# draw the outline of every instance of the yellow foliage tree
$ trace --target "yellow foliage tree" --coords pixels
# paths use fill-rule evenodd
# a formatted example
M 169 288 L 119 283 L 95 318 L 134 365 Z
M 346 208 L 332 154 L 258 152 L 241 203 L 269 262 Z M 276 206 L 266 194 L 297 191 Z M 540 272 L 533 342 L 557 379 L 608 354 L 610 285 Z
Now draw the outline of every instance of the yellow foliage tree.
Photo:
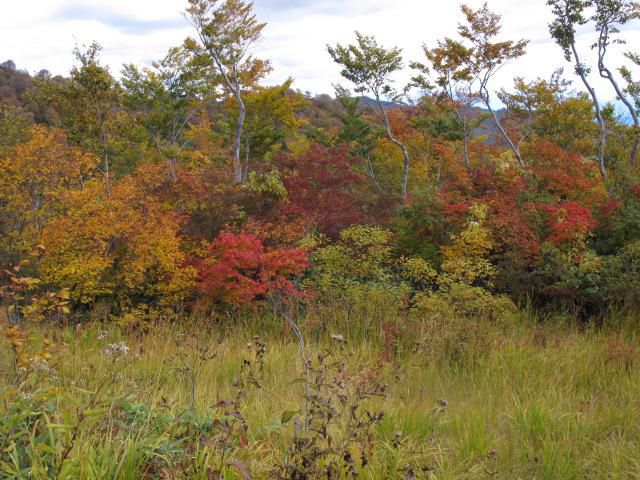
M 0 247 L 0 251 L 17 257 L 23 252 L 32 250 L 35 246 L 42 230 L 49 219 L 61 212 L 62 206 L 70 191 L 80 188 L 97 164 L 97 158 L 67 144 L 65 137 L 61 131 L 39 126 L 33 126 L 28 133 L 29 140 L 25 143 L 14 147 L 6 157 L 0 159 Z
M 452 236 L 452 244 L 441 247 L 442 260 L 442 272 L 440 280 L 441 285 L 450 285 L 454 283 L 460 283 L 470 285 L 482 284 L 487 286 L 491 286 L 491 279 L 496 275 L 496 270 L 487 257 L 494 247 L 494 242 L 490 231 L 484 226 L 487 215 L 487 209 L 486 205 L 479 204 L 472 207 L 465 229 L 461 233 Z
M 41 279 L 46 283 L 69 288 L 72 300 L 81 304 L 91 304 L 101 297 L 113 298 L 122 307 L 132 304 L 138 299 L 155 300 L 166 306 L 180 302 L 190 293 L 195 277 L 195 270 L 185 265 L 185 255 L 180 249 L 180 218 L 176 213 L 168 209 L 155 192 L 162 177 L 159 167 L 146 165 L 113 185 L 111 196 L 106 195 L 104 187 L 97 181 L 88 182 L 83 190 L 70 192 L 66 202 L 66 212 L 44 228 L 41 240 L 46 249 L 40 264 Z
M 487 258 L 495 246 L 490 230 L 485 225 L 487 214 L 487 205 L 478 204 L 471 208 L 469 218 L 464 230 L 451 238 L 452 244 L 441 248 L 442 259 L 441 272 L 436 281 L 440 286 L 437 290 L 417 295 L 415 299 L 415 311 L 422 315 L 433 317 L 444 315 L 446 317 L 460 316 L 469 318 L 506 319 L 517 309 L 512 301 L 505 296 L 492 294 L 488 288 L 492 286 L 492 280 L 496 273 L 496 269 Z

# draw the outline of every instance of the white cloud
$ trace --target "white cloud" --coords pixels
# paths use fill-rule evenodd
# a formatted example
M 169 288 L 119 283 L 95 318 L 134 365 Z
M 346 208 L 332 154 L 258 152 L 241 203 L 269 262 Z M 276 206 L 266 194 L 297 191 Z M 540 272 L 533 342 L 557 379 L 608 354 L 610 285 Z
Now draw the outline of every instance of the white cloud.
M 421 60 L 421 44 L 426 43 L 431 45 L 444 36 L 455 36 L 457 23 L 461 19 L 458 1 L 440 0 L 255 0 L 255 7 L 260 19 L 268 22 L 265 37 L 255 52 L 261 57 L 271 59 L 274 69 L 269 82 L 279 82 L 294 76 L 296 87 L 318 93 L 332 93 L 332 84 L 340 81 L 337 67 L 333 65 L 326 51 L 326 43 L 351 42 L 354 30 L 374 35 L 385 45 L 402 47 L 407 60 Z M 34 72 L 44 68 L 54 73 L 66 74 L 72 66 L 72 50 L 76 42 L 81 44 L 96 40 L 104 46 L 103 60 L 116 74 L 124 63 L 149 64 L 152 60 L 161 58 L 169 47 L 177 45 L 193 32 L 182 16 L 187 0 L 33 0 L 29 2 L 4 1 L 0 21 L 0 61 L 11 58 L 19 67 Z M 504 38 L 526 38 L 531 40 L 527 56 L 504 69 L 496 80 L 498 86 L 508 86 L 515 75 L 531 78 L 548 75 L 559 66 L 565 66 L 570 75 L 572 70 L 548 35 L 549 12 L 545 0 L 490 0 L 490 7 L 504 16 Z M 588 45 L 593 42 L 592 33 L 587 31 L 581 38 L 581 50 L 585 56 L 594 56 Z M 630 48 L 640 42 L 640 32 L 637 25 L 625 32 Z M 611 98 L 608 86 L 599 80 L 597 84 L 605 97 Z M 619 66 L 625 62 L 620 52 L 611 57 L 614 65 Z M 484 0 L 468 0 L 470 6 L 479 7 Z M 408 77 L 406 73 L 397 77 L 400 82 Z

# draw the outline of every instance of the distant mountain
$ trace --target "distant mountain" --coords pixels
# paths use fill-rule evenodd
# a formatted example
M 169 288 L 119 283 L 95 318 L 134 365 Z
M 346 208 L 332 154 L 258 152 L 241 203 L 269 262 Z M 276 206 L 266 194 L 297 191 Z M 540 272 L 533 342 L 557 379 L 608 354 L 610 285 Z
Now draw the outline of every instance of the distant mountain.
M 405 106 L 396 102 L 386 101 L 382 100 L 381 103 L 383 107 L 387 110 L 391 110 L 401 108 Z M 369 97 L 363 97 L 359 102 L 366 108 L 368 102 L 371 106 L 376 104 L 376 100 Z
M 50 114 L 46 111 L 41 112 L 25 99 L 26 95 L 33 87 L 33 77 L 26 71 L 18 69 L 14 61 L 8 60 L 0 64 L 0 101 L 20 106 L 29 112 L 37 122 L 51 124 Z M 307 93 L 307 97 L 311 100 L 310 104 L 303 108 L 302 115 L 309 120 L 314 126 L 329 130 L 340 127 L 339 116 L 345 112 L 342 106 L 334 97 L 327 95 L 312 96 Z M 487 118 L 475 132 L 477 136 L 488 135 L 487 143 L 493 144 L 496 140 L 497 130 L 491 118 Z M 383 108 L 388 111 L 406 107 L 399 103 L 390 101 L 381 101 Z M 377 101 L 369 97 L 363 97 L 360 101 L 361 107 L 364 111 L 368 109 L 367 103 L 373 106 Z M 488 111 L 475 107 L 477 114 L 487 115 Z M 36 75 L 45 77 L 51 74 L 43 70 Z M 506 110 L 501 110 L 497 112 L 499 118 L 503 118 Z M 55 77 L 55 79 L 62 81 L 62 77 Z
M 26 71 L 17 70 L 15 63 L 10 60 L 0 63 L 0 98 L 9 103 L 16 104 L 20 104 L 24 93 L 32 87 L 32 77 Z
M 488 110 L 482 108 L 474 107 L 472 111 L 477 115 L 487 117 L 482 123 L 478 129 L 474 132 L 476 136 L 487 136 L 487 143 L 492 144 L 496 143 L 496 139 L 500 134 L 495 124 L 492 116 Z M 382 101 L 382 106 L 387 110 L 392 110 L 405 107 L 405 106 L 396 102 L 386 101 Z M 372 105 L 376 104 L 376 100 L 368 97 L 364 97 L 361 99 L 361 103 L 366 109 L 366 102 L 368 102 Z M 503 108 L 495 111 L 499 121 L 503 119 L 506 114 L 507 110 Z
M 485 109 L 480 108 L 476 108 L 477 112 L 482 115 L 486 115 L 487 117 L 482 123 L 478 129 L 476 129 L 475 134 L 477 136 L 488 135 L 486 142 L 491 145 L 495 143 L 497 138 L 501 135 L 495 124 L 493 117 L 489 111 Z M 499 121 L 502 121 L 508 111 L 505 109 L 496 110 L 496 115 Z

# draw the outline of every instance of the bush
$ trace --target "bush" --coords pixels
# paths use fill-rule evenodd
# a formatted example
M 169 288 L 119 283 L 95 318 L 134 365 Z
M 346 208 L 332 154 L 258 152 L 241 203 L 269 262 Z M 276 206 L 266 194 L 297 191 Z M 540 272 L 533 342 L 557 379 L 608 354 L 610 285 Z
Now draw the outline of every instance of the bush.
M 304 250 L 297 248 L 290 249 L 284 248 L 269 250 L 264 246 L 260 238 L 252 234 L 244 233 L 238 234 L 223 232 L 209 245 L 208 256 L 197 264 L 199 276 L 198 288 L 202 294 L 214 301 L 236 306 L 247 305 L 262 299 L 269 293 L 275 290 L 283 290 L 290 294 L 299 294 L 289 278 L 300 274 L 308 265 L 307 254 Z
M 603 308 L 601 291 L 603 270 L 603 260 L 591 250 L 581 246 L 569 248 L 564 250 L 550 244 L 544 244 L 541 255 L 536 266 L 534 273 L 535 278 L 531 285 L 536 294 L 538 302 L 555 308 L 560 307 L 568 309 L 575 315 L 581 315 L 598 312 Z
M 280 480 L 325 479 L 354 479 L 365 473 L 374 453 L 375 428 L 384 417 L 384 411 L 373 411 L 369 403 L 370 399 L 385 396 L 387 387 L 377 381 L 378 372 L 369 368 L 354 372 L 346 368 L 349 354 L 342 336 L 334 336 L 334 342 L 337 346 L 320 355 L 313 361 L 308 362 L 306 378 L 300 379 L 305 385 L 304 405 L 298 411 L 284 411 L 280 423 L 285 424 L 294 419 L 294 432 L 285 461 L 276 466 L 274 477 Z
M 604 293 L 606 300 L 612 304 L 619 306 L 637 307 L 640 306 L 640 241 L 636 241 L 625 246 L 617 255 L 610 257 L 607 263 L 605 271 L 606 284 Z
M 323 293 L 344 289 L 353 284 L 372 282 L 382 283 L 391 279 L 388 271 L 391 261 L 391 248 L 390 244 L 392 236 L 390 231 L 378 227 L 358 225 L 347 228 L 340 233 L 339 241 L 319 248 L 314 252 L 313 257 L 314 272 L 311 281 L 316 291 Z
M 423 316 L 432 316 L 441 315 L 447 318 L 457 317 L 486 319 L 494 321 L 507 318 L 516 311 L 516 307 L 510 299 L 502 295 L 495 295 L 485 289 L 460 283 L 455 283 L 446 288 L 442 288 L 438 291 L 417 295 L 414 311 Z
M 186 255 L 182 250 L 180 232 L 183 218 L 175 212 L 169 211 L 149 183 L 157 174 L 156 170 L 140 168 L 134 175 L 121 180 L 107 192 L 103 184 L 97 181 L 86 182 L 83 190 L 70 192 L 65 199 L 65 214 L 46 225 L 42 232 L 41 241 L 45 249 L 39 268 L 42 281 L 58 289 L 68 288 L 73 306 L 90 306 L 103 299 L 110 299 L 119 310 L 140 303 L 159 303 L 169 309 L 181 304 L 190 296 L 193 289 L 195 273 L 194 269 L 185 265 Z

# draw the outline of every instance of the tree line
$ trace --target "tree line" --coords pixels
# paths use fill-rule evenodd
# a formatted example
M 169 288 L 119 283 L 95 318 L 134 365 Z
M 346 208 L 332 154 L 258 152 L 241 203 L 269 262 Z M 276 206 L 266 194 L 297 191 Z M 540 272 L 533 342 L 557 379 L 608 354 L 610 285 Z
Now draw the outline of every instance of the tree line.
M 194 34 L 150 66 L 124 65 L 118 77 L 100 61 L 101 46 L 96 43 L 74 49 L 75 66 L 65 78 L 42 71 L 32 77 L 10 61 L 0 64 L 0 263 L 6 267 L 0 292 L 8 318 L 99 315 L 116 316 L 139 311 L 152 318 L 198 308 L 221 310 L 259 307 L 275 295 L 312 302 L 389 303 L 405 308 L 456 308 L 460 312 L 491 312 L 527 299 L 542 310 L 565 309 L 582 316 L 599 315 L 612 307 L 636 306 L 640 289 L 640 181 L 637 158 L 640 141 L 640 84 L 632 72 L 640 63 L 639 53 L 626 52 L 627 66 L 612 65 L 610 50 L 624 47 L 623 29 L 639 20 L 640 4 L 626 0 L 548 0 L 553 19 L 548 30 L 580 81 L 575 85 L 566 78 L 561 65 L 550 78 L 515 78 L 512 87 L 495 90 L 495 74 L 526 53 L 527 39 L 502 39 L 502 19 L 485 4 L 477 9 L 462 5 L 457 34 L 423 46 L 424 58 L 406 63 L 400 48 L 382 46 L 375 37 L 356 32 L 354 43 L 327 45 L 327 60 L 339 64 L 345 84 L 336 86 L 334 98 L 296 91 L 293 78 L 280 85 L 264 85 L 272 64 L 253 53 L 267 25 L 256 18 L 252 3 L 241 0 L 189 0 L 184 11 Z M 591 51 L 581 51 L 576 32 L 589 26 L 595 39 Z M 405 66 L 413 72 L 408 85 L 396 85 L 392 79 Z M 611 92 L 597 92 L 592 83 L 596 75 L 606 80 Z M 619 115 L 614 104 L 601 101 L 612 93 L 625 111 Z

